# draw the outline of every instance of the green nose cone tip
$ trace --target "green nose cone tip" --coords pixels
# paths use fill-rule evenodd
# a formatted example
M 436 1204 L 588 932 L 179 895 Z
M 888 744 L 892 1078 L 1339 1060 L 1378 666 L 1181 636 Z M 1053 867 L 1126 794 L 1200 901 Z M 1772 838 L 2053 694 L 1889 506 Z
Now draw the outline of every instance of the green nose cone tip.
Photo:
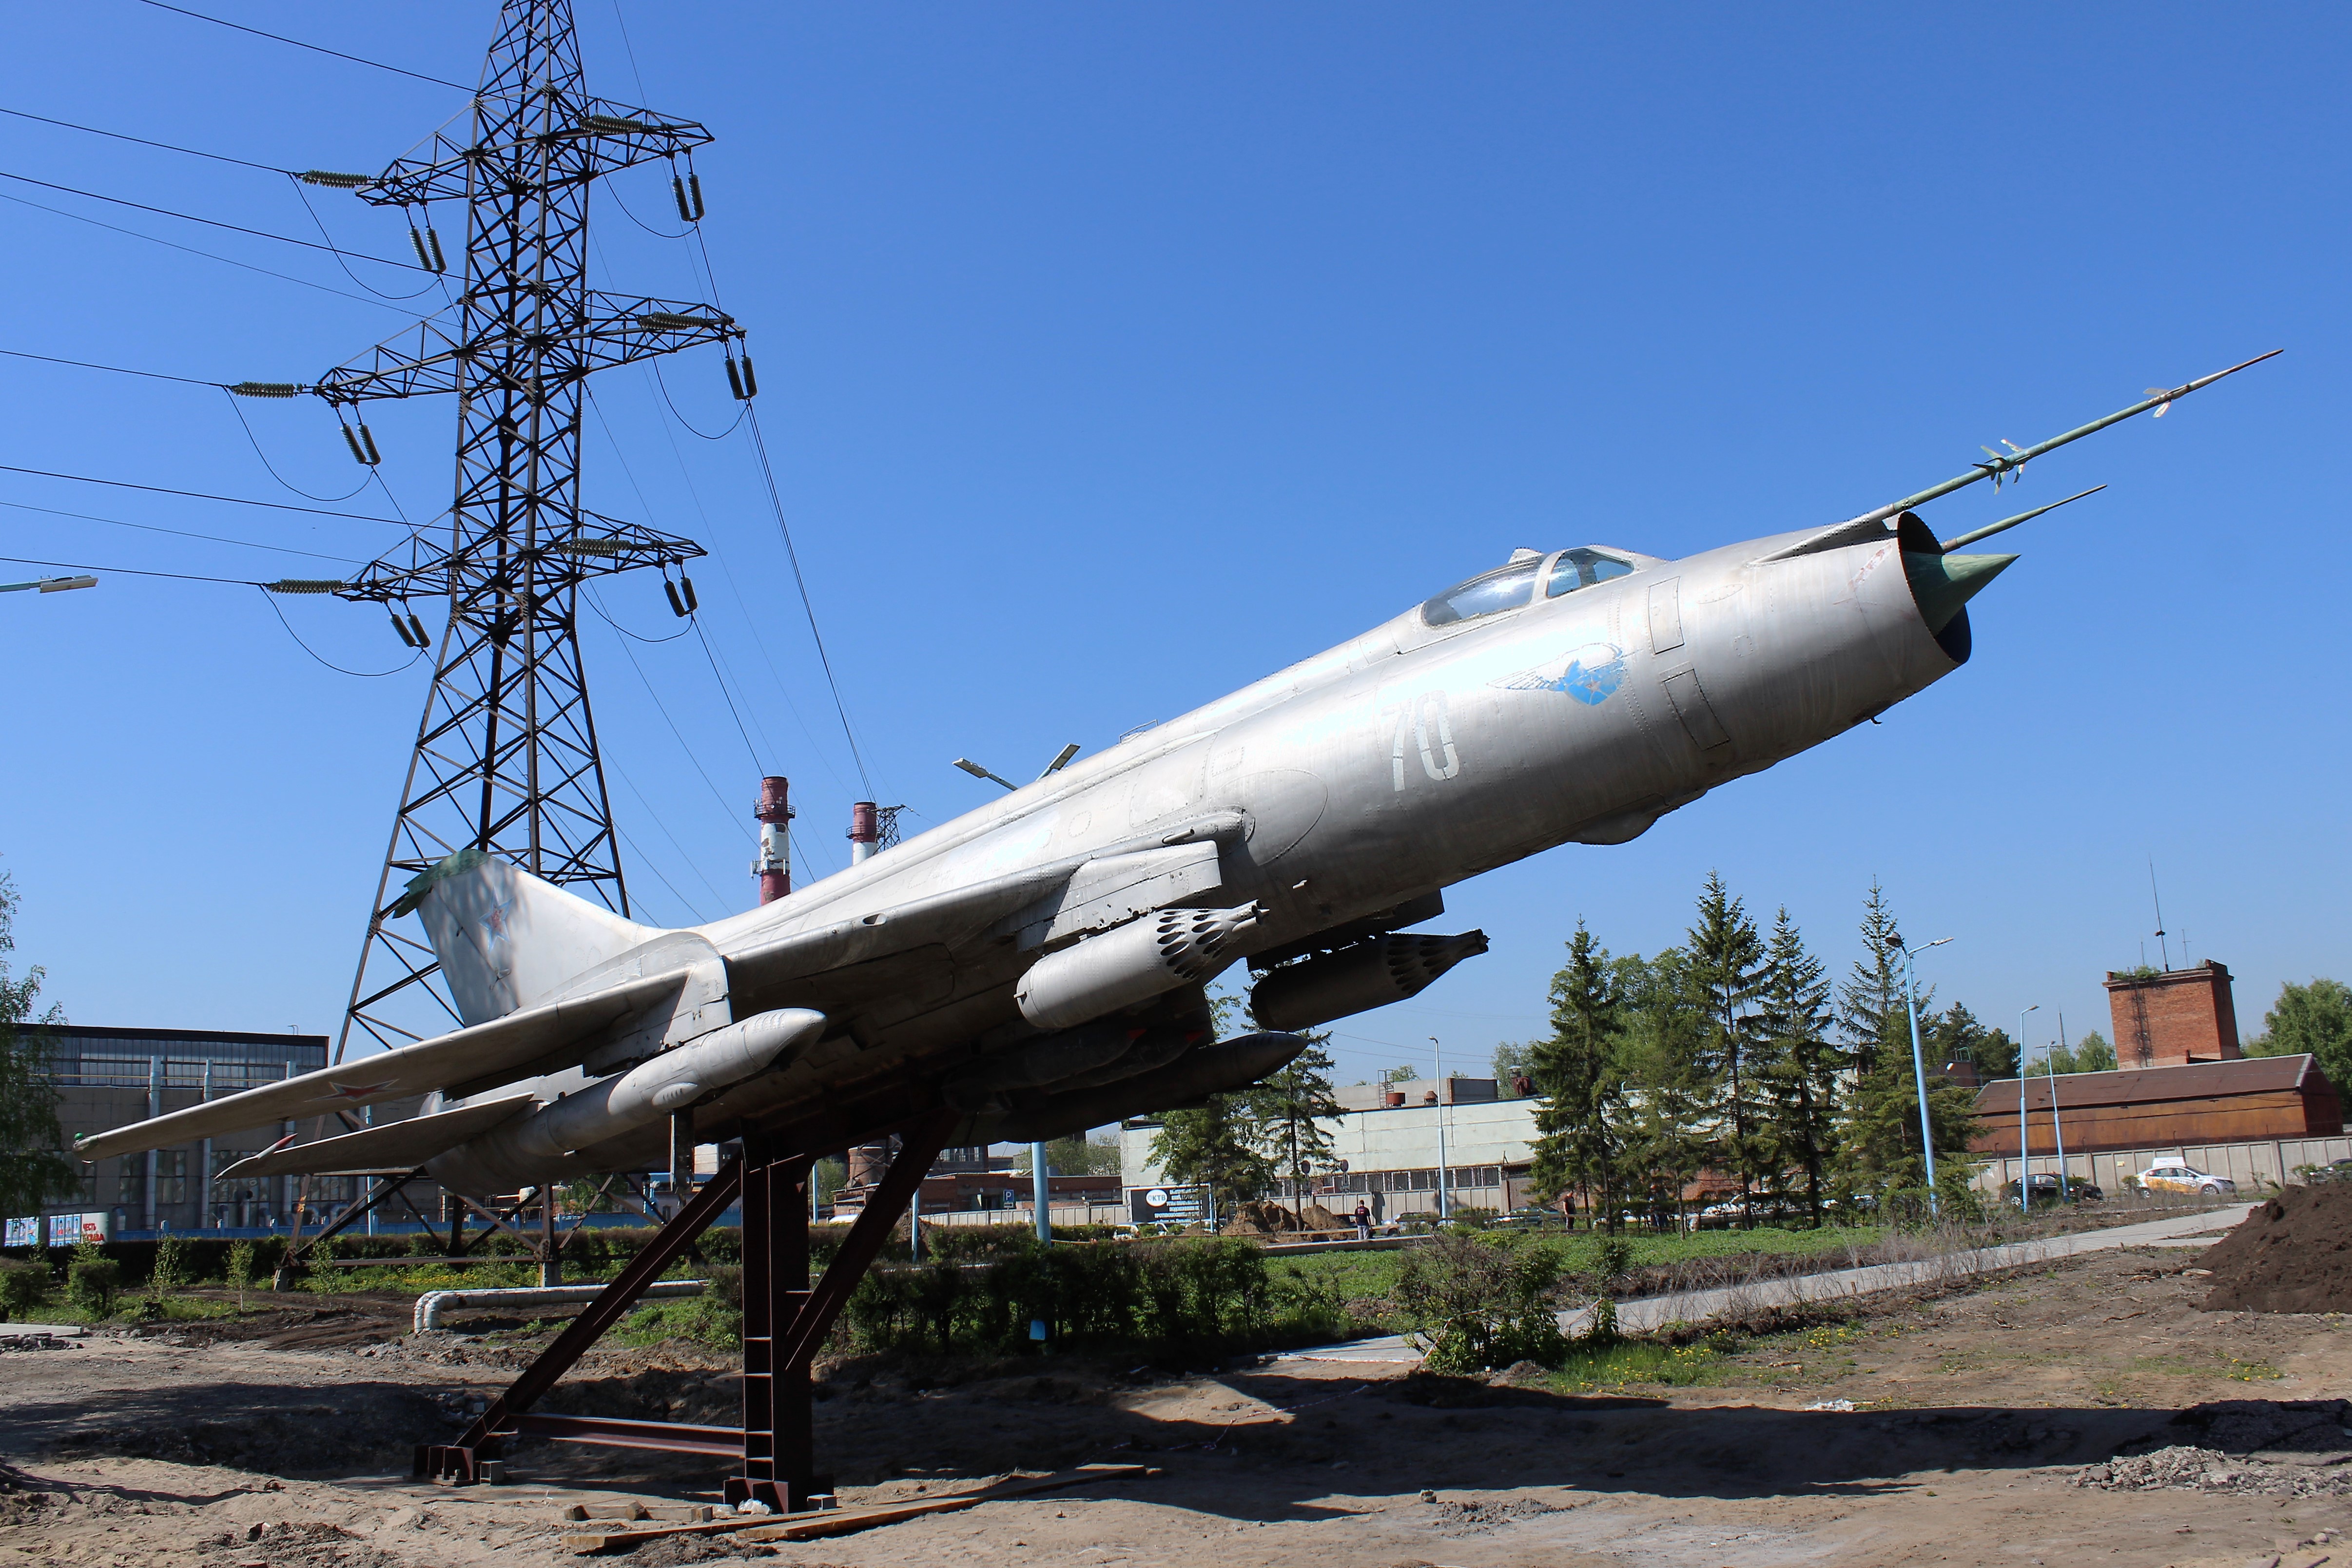
M 1933 555 L 1905 551 L 1902 559 L 1917 606 L 1929 632 L 1939 635 L 1965 604 L 2020 557 L 2012 554 Z

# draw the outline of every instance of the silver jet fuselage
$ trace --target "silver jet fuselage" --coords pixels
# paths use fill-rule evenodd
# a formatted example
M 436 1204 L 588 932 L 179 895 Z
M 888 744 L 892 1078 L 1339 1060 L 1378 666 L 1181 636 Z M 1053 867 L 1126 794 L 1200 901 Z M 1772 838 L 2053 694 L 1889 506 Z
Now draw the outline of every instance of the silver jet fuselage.
M 847 927 L 841 956 L 855 967 L 858 921 L 1044 865 L 1129 852 L 1192 835 L 1220 840 L 1214 890 L 1187 902 L 1261 908 L 1233 956 L 1274 952 L 1392 910 L 1485 871 L 1566 842 L 1620 843 L 1711 788 L 1824 741 L 1927 685 L 1967 657 L 1966 612 L 1932 634 L 1908 586 L 1895 529 L 1873 526 L 1855 543 L 1822 546 L 1820 530 L 1751 541 L 1668 562 L 1613 549 L 1587 551 L 1633 568 L 1628 574 L 1547 595 L 1560 554 L 1530 559 L 1536 585 L 1524 605 L 1432 626 L 1427 605 L 769 904 L 693 931 L 732 971 L 734 1017 L 795 1004 L 825 1007 L 839 1027 L 776 1072 L 726 1092 L 698 1113 L 706 1128 L 908 1071 L 945 1071 L 1041 1032 L 1021 1018 L 1015 987 L 1038 955 L 1013 938 L 884 970 L 885 992 L 851 1004 L 809 993 L 805 974 L 761 986 L 757 954 L 793 934 Z M 621 1159 L 614 1148 L 583 1151 L 582 1167 Z

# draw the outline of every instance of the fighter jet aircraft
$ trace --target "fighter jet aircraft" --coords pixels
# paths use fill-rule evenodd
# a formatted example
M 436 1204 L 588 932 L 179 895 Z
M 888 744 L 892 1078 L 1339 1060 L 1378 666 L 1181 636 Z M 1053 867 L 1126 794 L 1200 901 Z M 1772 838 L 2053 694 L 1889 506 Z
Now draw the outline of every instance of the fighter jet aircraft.
M 456 853 L 411 882 L 401 909 L 422 917 L 466 1028 L 79 1141 L 89 1160 L 421 1094 L 435 1096 L 416 1117 L 256 1155 L 228 1176 L 424 1169 L 448 1189 L 486 1197 L 584 1174 L 666 1168 L 674 1116 L 688 1115 L 706 1142 L 794 1119 L 824 1121 L 836 1148 L 910 1113 L 961 1112 L 954 1145 L 1050 1137 L 1250 1084 L 1303 1049 L 1294 1032 L 1215 1040 L 1204 988 L 1239 960 L 1260 975 L 1249 996 L 1262 1027 L 1292 1031 L 1412 997 L 1486 940 L 1408 930 L 1440 915 L 1444 887 L 1561 843 L 1622 844 L 1701 796 L 1859 725 L 1959 668 L 1971 653 L 1968 602 L 2018 558 L 1953 551 L 2048 507 L 1941 543 L 1913 508 L 1985 478 L 2000 486 L 2048 451 L 2218 381 L 2225 370 L 1829 528 L 1779 534 L 1670 560 L 1612 544 L 1527 549 L 1354 638 L 758 909 L 687 930 L 644 927 L 476 851 Z

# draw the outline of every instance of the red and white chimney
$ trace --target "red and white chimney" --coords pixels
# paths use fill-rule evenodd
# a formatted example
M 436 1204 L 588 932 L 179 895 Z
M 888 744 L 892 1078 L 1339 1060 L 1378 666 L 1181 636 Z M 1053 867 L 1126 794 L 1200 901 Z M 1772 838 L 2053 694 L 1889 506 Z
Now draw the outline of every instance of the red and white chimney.
M 853 804 L 851 824 L 847 835 L 851 844 L 851 862 L 853 865 L 864 862 L 875 853 L 878 840 L 878 813 L 876 802 L 861 801 Z
M 758 855 L 751 868 L 759 880 L 761 903 L 764 904 L 784 897 L 791 892 L 788 825 L 795 814 L 788 802 L 788 779 L 772 776 L 762 778 L 753 815 L 760 823 Z

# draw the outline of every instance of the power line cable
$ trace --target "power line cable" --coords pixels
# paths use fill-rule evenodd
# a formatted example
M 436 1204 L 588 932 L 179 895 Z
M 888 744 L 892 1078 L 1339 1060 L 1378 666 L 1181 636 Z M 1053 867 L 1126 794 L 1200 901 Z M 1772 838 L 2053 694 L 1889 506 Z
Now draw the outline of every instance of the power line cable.
M 630 835 L 615 822 L 614 831 L 635 857 L 637 862 L 652 873 L 692 919 L 695 925 L 709 924 L 709 920 L 670 881 L 654 859 L 646 853 Z
M 591 388 L 587 400 L 614 458 L 636 497 L 647 525 L 657 525 L 655 507 L 635 475 L 607 415 Z M 732 675 L 731 666 L 723 670 L 706 634 L 702 643 L 724 696 L 735 716 L 740 731 L 745 727 L 742 716 L 737 708 L 729 685 L 744 684 Z M 771 755 L 782 755 L 761 725 L 761 739 Z M 747 734 L 747 747 L 751 747 L 755 769 L 764 775 L 765 768 L 760 760 L 758 746 L 753 747 Z M 691 618 L 692 629 L 698 634 L 703 634 L 698 613 Z M 750 706 L 747 690 L 743 706 Z M 755 709 L 752 722 L 759 722 Z
M 813 604 L 790 531 L 755 409 L 747 402 L 748 426 L 778 529 L 784 545 L 812 634 L 854 762 L 870 798 L 873 789 L 814 612 Z
M 590 607 L 606 624 L 623 635 L 641 643 L 657 645 L 678 640 L 690 633 L 693 628 L 690 624 L 667 637 L 650 637 L 634 632 L 620 623 L 605 612 L 600 602 L 591 600 Z
M 666 724 L 670 728 L 681 749 L 711 792 L 727 819 L 740 828 L 733 810 L 702 766 L 661 698 L 658 692 L 625 641 L 621 645 L 633 668 L 636 672 Z
M 810 629 L 854 762 L 869 799 L 877 799 L 821 632 L 793 539 L 754 402 L 747 398 L 743 413 L 775 521 L 785 548 Z M 709 253 L 707 237 L 698 225 L 694 227 L 689 261 L 698 255 L 711 305 L 723 310 L 723 298 Z
M 70 212 L 19 196 L 0 193 L 0 201 L 5 201 L 203 257 L 283 281 L 322 291 L 341 298 L 397 310 L 396 305 L 302 278 L 108 223 L 87 214 Z M 403 316 L 413 316 L 411 312 L 401 310 Z
M 350 499 L 367 487 L 373 476 L 373 467 L 353 490 L 341 496 L 320 496 L 310 493 L 293 484 L 278 472 L 261 447 L 235 395 L 224 388 L 224 394 L 257 457 L 270 476 L 290 491 L 313 500 L 340 502 Z
M 217 583 L 245 587 L 261 587 L 252 580 L 126 568 L 96 566 L 86 563 L 74 563 L 34 559 L 0 556 L 0 561 L 51 567 L 83 572 L 100 572 Z
M 723 909 L 727 903 L 725 896 L 712 884 L 697 859 L 688 852 L 662 816 L 626 772 L 616 758 L 611 765 L 646 812 L 670 841 L 684 862 Z M 699 920 L 703 918 L 699 909 L 681 897 L 681 901 Z
M 269 165 L 229 156 L 50 118 L 0 105 L 0 113 L 95 135 L 269 172 L 290 175 L 292 172 Z
M 336 248 L 337 265 L 355 284 L 385 300 L 403 301 L 415 298 L 439 286 L 446 298 L 446 280 L 440 273 L 428 273 L 425 282 L 417 289 L 404 295 L 396 295 L 376 288 L 353 272 L 343 258 L 345 253 Z M 332 237 L 299 179 L 291 179 L 295 193 L 324 240 L 332 247 Z
M 161 0 L 141 0 L 151 6 L 308 50 L 469 93 L 477 90 L 470 86 L 266 31 L 164 3 Z
M 766 768 L 751 741 L 725 677 L 720 674 L 718 664 L 697 616 L 690 619 L 724 701 L 736 723 L 753 766 L 755 775 L 765 776 Z
M 699 496 L 699 491 L 667 422 L 661 425 L 685 486 L 702 525 L 702 537 L 709 540 L 709 559 L 715 562 L 743 617 L 775 685 L 776 692 L 810 746 L 810 751 L 845 794 L 852 792 L 796 704 L 761 629 L 761 618 L 753 615 L 719 540 L 717 528 Z
M 739 402 L 735 420 L 729 426 L 714 434 L 703 432 L 693 425 L 677 407 L 661 375 L 657 361 L 653 362 L 653 374 L 664 402 L 677 423 L 696 436 L 706 441 L 720 441 L 732 434 L 743 421 L 751 407 L 748 401 Z
M 403 673 L 425 653 L 424 649 L 415 650 L 402 665 L 382 672 L 362 672 L 346 669 L 323 657 L 300 638 L 286 619 L 274 596 L 264 587 L 265 600 L 289 636 L 306 653 L 326 667 L 344 675 L 361 678 L 383 678 Z
M 199 379 L 33 353 L 26 351 L 0 349 L 0 355 L 146 378 L 162 380 L 188 384 L 226 389 L 224 384 Z
M 189 538 L 289 554 L 348 565 L 360 564 L 353 559 L 225 537 L 170 528 L 89 514 L 83 514 L 11 501 L 0 501 L 0 507 L 102 523 Z
M 358 514 L 239 497 L 233 497 L 167 487 L 87 476 L 0 464 L 0 471 L 181 497 L 376 523 L 396 527 L 407 527 L 403 521 Z
M 0 171 L 1 177 L 30 185 L 254 236 L 397 267 L 429 273 L 430 269 L 412 262 L 404 262 L 341 250 L 336 246 L 191 214 L 17 174 L 7 171 Z

